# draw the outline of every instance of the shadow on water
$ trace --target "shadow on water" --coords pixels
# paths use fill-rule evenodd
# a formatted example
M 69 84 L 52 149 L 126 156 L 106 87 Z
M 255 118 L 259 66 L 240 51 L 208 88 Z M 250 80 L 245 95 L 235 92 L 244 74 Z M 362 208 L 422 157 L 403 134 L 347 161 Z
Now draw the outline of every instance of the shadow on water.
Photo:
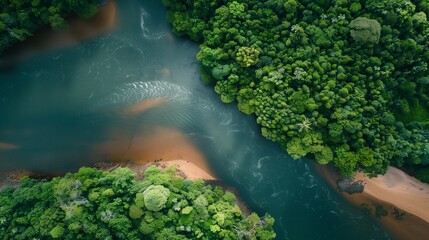
M 72 17 L 69 21 L 69 27 L 67 28 L 54 31 L 49 27 L 44 27 L 33 36 L 21 43 L 19 43 L 7 50 L 0 56 L 0 71 L 13 69 L 13 67 L 21 61 L 25 59 L 41 53 L 55 49 L 61 48 L 78 44 L 84 41 L 95 37 L 103 33 L 109 32 L 116 25 L 116 5 L 114 1 L 109 1 L 101 7 L 96 15 L 92 18 L 88 20 L 83 20 L 77 17 Z
M 148 161 L 160 159 L 193 158 L 205 161 L 219 178 L 237 189 L 253 210 L 261 213 L 268 212 L 276 218 L 275 228 L 280 239 L 388 239 L 387 235 L 366 215 L 340 198 L 315 172 L 310 164 L 305 160 L 293 161 L 273 143 L 262 137 L 253 117 L 241 114 L 234 105 L 223 105 L 213 91 L 199 82 L 195 57 L 199 46 L 184 40 L 173 37 L 160 1 L 130 1 L 118 1 L 117 27 L 114 31 L 81 44 L 36 55 L 21 62 L 9 71 L 0 73 L 0 142 L 16 145 L 20 147 L 0 152 L 0 171 L 19 169 L 47 172 L 69 171 L 88 164 L 92 161 L 111 160 L 136 160 Z

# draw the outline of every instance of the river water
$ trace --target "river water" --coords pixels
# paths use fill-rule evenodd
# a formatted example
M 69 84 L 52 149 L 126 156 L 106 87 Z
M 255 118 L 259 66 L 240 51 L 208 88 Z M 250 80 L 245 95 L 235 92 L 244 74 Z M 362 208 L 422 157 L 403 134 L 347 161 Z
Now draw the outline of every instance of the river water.
M 241 114 L 233 104 L 223 105 L 213 90 L 199 82 L 195 57 L 199 47 L 192 42 L 174 37 L 165 18 L 165 10 L 159 1 L 144 1 L 131 0 L 117 2 L 117 26 L 113 31 L 80 44 L 42 53 L 23 60 L 11 67 L 0 71 L 0 172 L 18 170 L 54 174 L 75 170 L 79 167 L 106 160 L 157 160 L 146 152 L 160 146 L 164 158 L 198 158 L 205 159 L 215 175 L 226 183 L 236 188 L 252 210 L 261 213 L 267 212 L 276 218 L 275 229 L 279 239 L 390 239 L 385 231 L 379 228 L 373 220 L 362 211 L 344 200 L 318 175 L 309 161 L 292 159 L 274 144 L 262 137 L 253 117 Z

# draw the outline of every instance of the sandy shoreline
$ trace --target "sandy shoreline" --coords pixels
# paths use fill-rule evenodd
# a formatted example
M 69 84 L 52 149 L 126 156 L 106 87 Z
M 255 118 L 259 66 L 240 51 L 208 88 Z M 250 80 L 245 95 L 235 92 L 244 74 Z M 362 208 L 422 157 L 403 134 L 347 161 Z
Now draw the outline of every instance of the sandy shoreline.
M 139 175 L 143 176 L 142 173 L 150 166 L 154 165 L 158 166 L 162 168 L 170 166 L 175 166 L 177 171 L 177 175 L 178 175 L 186 179 L 193 180 L 201 179 L 202 180 L 217 180 L 212 172 L 205 170 L 190 160 L 176 159 L 178 160 L 172 160 L 161 162 L 156 160 L 151 162 L 143 163 L 137 163 L 132 161 L 119 163 L 116 164 L 112 162 L 103 162 L 97 163 L 92 167 L 94 167 L 100 170 L 106 171 L 110 171 L 118 167 L 125 167 L 130 169 Z
M 169 166 L 173 165 L 177 167 L 177 169 L 185 175 L 187 179 L 192 180 L 200 179 L 207 180 L 216 180 L 216 179 L 212 173 L 207 172 L 195 164 L 188 160 L 173 160 L 165 162 L 165 166 Z
M 142 164 L 131 162 L 114 163 L 112 162 L 101 162 L 97 163 L 89 167 L 94 167 L 100 170 L 106 171 L 110 171 L 118 167 L 125 167 L 129 168 L 133 171 L 139 175 L 141 175 L 148 166 L 156 165 L 162 167 L 172 166 L 176 166 L 178 176 L 179 175 L 186 179 L 193 180 L 201 179 L 202 180 L 217 180 L 212 172 L 207 171 L 200 167 L 196 164 L 189 160 L 177 159 L 179 160 L 173 160 L 162 162 L 154 161 Z M 14 171 L 4 176 L 0 177 L 0 191 L 7 187 L 18 187 L 20 183 L 20 179 L 26 176 L 39 176 L 38 174 L 27 171 Z M 60 176 L 63 174 L 58 174 L 51 176 L 46 176 L 49 178 L 57 175 Z
M 364 193 L 394 205 L 403 210 L 419 217 L 429 223 L 429 185 L 421 182 L 398 169 L 393 167 L 389 167 L 387 172 L 385 175 L 374 178 L 369 178 L 361 173 L 356 173 L 355 179 L 363 181 L 365 185 Z
M 375 178 L 369 178 L 360 172 L 355 176 L 355 180 L 364 182 L 365 187 L 363 193 L 356 193 L 351 195 L 345 192 L 338 192 L 342 197 L 371 214 L 378 224 L 388 231 L 392 239 L 399 239 L 403 240 L 414 239 L 426 239 L 429 232 L 429 185 L 422 183 L 398 169 L 390 167 L 386 175 Z M 315 167 L 325 178 L 332 187 L 337 188 L 336 182 L 340 177 L 338 172 L 325 166 L 319 166 Z M 376 208 L 384 209 L 387 216 L 377 216 Z
M 175 165 L 187 178 L 192 180 L 196 179 L 215 180 L 215 175 L 211 172 L 204 155 L 197 147 L 188 136 L 177 129 L 159 125 L 147 125 L 138 121 L 137 117 L 152 108 L 167 103 L 167 99 L 161 98 L 156 98 L 152 99 L 147 99 L 128 106 L 123 110 L 123 114 L 127 116 L 129 125 L 120 127 L 113 126 L 107 132 L 106 140 L 93 145 L 90 158 L 92 163 L 96 164 L 99 163 L 111 162 L 128 167 L 132 168 L 136 167 L 140 168 L 155 163 L 162 166 L 166 165 Z
M 103 162 L 125 163 L 130 161 L 142 165 L 152 162 L 164 163 L 175 160 L 188 160 L 206 172 L 210 173 L 210 169 L 204 156 L 188 137 L 180 131 L 173 128 L 158 126 L 147 126 L 141 125 L 135 126 L 131 123 L 129 128 L 112 128 L 107 134 L 106 141 L 95 144 L 92 148 L 92 153 L 90 157 L 92 163 Z

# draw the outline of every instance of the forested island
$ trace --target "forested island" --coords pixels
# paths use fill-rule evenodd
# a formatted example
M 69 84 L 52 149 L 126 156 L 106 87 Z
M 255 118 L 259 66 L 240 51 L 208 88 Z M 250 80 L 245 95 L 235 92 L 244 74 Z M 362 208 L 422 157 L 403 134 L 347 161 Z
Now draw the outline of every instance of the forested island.
M 264 137 L 276 142 L 296 160 L 306 156 L 321 164 L 331 163 L 346 176 L 351 176 L 357 171 L 362 171 L 371 176 L 385 173 L 389 165 L 402 167 L 415 174 L 420 180 L 428 182 L 429 146 L 428 140 L 429 118 L 428 23 L 429 1 L 392 0 L 386 1 L 369 0 L 339 1 L 276 0 L 258 1 L 207 0 L 186 1 L 162 0 L 169 10 L 168 18 L 177 34 L 202 43 L 197 58 L 202 64 L 200 69 L 203 81 L 214 85 L 214 89 L 225 103 L 237 102 L 238 107 L 243 113 L 254 114 Z

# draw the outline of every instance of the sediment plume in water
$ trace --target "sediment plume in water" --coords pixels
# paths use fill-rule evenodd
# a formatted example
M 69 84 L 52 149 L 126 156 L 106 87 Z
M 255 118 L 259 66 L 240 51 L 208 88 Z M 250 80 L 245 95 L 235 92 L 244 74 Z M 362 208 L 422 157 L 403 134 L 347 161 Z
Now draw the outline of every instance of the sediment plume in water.
M 5 151 L 18 149 L 19 147 L 20 146 L 10 143 L 4 142 L 0 142 L 0 151 Z
M 120 162 L 124 162 L 131 161 L 138 164 L 145 164 L 151 162 L 156 162 L 179 161 L 184 160 L 191 163 L 200 168 L 210 175 L 214 176 L 210 171 L 205 158 L 196 146 L 183 133 L 176 129 L 159 125 L 147 125 L 143 122 L 137 122 L 135 118 L 149 109 L 168 103 L 168 99 L 164 98 L 152 98 L 134 103 L 124 108 L 123 113 L 129 116 L 128 120 L 130 124 L 126 126 L 117 126 L 113 124 L 108 129 L 106 134 L 105 141 L 93 145 L 91 158 L 92 162 L 101 162 L 105 161 Z M 189 168 L 194 168 L 191 164 Z
M 134 115 L 139 114 L 151 108 L 164 104 L 168 102 L 167 99 L 163 98 L 157 98 L 155 99 L 150 99 L 139 102 L 136 103 L 129 106 L 123 110 L 123 113 L 127 115 Z
M 148 128 L 143 127 L 135 132 L 134 137 L 130 136 L 124 131 L 120 129 L 112 129 L 108 134 L 106 141 L 96 144 L 93 148 L 91 159 L 94 162 L 108 161 L 117 162 L 124 162 L 131 161 L 140 164 L 145 164 L 149 162 L 166 162 L 176 160 L 183 160 L 191 162 L 206 172 L 213 176 L 206 162 L 206 159 L 196 146 L 182 133 L 178 130 L 171 128 L 156 126 L 152 126 Z

